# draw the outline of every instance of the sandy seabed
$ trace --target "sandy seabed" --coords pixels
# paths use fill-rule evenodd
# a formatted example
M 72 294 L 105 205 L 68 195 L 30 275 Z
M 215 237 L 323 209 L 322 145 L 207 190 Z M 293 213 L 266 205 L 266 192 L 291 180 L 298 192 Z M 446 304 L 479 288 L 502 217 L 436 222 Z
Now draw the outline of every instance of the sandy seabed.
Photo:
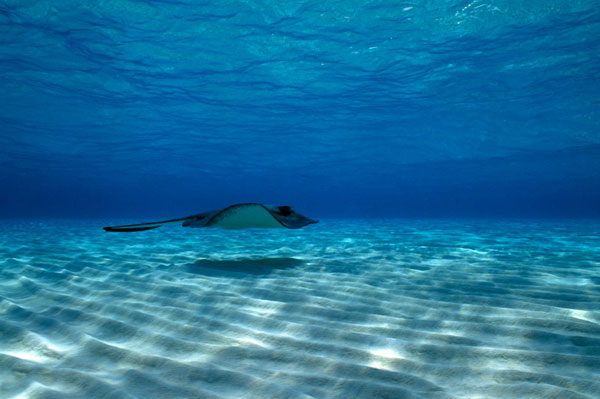
M 386 220 L 362 221 L 329 221 L 300 230 L 230 231 L 171 227 L 131 234 L 104 233 L 99 227 L 121 221 L 8 221 L 0 226 L 0 398 L 297 398 L 521 398 L 600 399 L 600 222 L 428 221 Z

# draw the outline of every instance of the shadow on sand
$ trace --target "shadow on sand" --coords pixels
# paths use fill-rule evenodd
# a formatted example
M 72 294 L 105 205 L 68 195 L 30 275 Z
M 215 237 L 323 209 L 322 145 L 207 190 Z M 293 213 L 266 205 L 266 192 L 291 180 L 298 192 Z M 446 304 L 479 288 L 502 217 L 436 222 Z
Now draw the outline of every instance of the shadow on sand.
M 301 259 L 286 257 L 279 257 L 277 258 L 245 258 L 229 260 L 219 260 L 201 259 L 186 266 L 186 271 L 190 273 L 215 276 L 221 276 L 241 274 L 264 275 L 268 274 L 274 271 L 296 267 L 304 263 Z

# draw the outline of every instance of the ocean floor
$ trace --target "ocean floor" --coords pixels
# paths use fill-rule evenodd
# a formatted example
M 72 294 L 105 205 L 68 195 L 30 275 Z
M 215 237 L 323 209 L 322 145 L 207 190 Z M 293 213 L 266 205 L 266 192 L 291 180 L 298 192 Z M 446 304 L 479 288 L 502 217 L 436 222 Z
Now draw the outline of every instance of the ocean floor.
M 396 220 L 328 221 L 300 230 L 231 231 L 170 227 L 130 234 L 106 233 L 100 227 L 133 221 L 8 221 L 0 227 L 0 398 L 419 398 L 522 398 L 600 399 L 600 222 L 416 221 Z

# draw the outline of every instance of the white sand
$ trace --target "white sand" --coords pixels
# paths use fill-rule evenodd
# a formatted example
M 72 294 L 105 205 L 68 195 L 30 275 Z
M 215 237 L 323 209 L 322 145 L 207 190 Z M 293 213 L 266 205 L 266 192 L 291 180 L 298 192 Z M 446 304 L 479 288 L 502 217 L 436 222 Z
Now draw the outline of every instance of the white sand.
M 281 398 L 600 398 L 600 242 L 598 225 L 571 223 L 467 223 L 398 221 L 326 222 L 298 231 L 230 231 L 165 228 L 142 233 L 114 234 L 101 232 L 102 222 L 6 223 L 0 232 L 0 398 Z

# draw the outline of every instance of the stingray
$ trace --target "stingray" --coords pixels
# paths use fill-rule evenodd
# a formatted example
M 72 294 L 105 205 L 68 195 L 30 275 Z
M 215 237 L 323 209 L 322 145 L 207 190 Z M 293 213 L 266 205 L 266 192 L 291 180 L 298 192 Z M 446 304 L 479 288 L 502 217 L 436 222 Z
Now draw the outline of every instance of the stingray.
M 180 218 L 162 221 L 137 224 L 108 227 L 103 227 L 106 232 L 132 232 L 143 231 L 157 228 L 164 225 L 181 223 L 183 227 L 189 227 L 193 228 L 204 227 L 215 227 L 227 229 L 268 228 L 280 228 L 297 229 L 318 222 L 302 215 L 293 210 L 290 206 L 275 206 L 265 205 L 258 203 L 246 203 L 233 205 L 220 209 Z

